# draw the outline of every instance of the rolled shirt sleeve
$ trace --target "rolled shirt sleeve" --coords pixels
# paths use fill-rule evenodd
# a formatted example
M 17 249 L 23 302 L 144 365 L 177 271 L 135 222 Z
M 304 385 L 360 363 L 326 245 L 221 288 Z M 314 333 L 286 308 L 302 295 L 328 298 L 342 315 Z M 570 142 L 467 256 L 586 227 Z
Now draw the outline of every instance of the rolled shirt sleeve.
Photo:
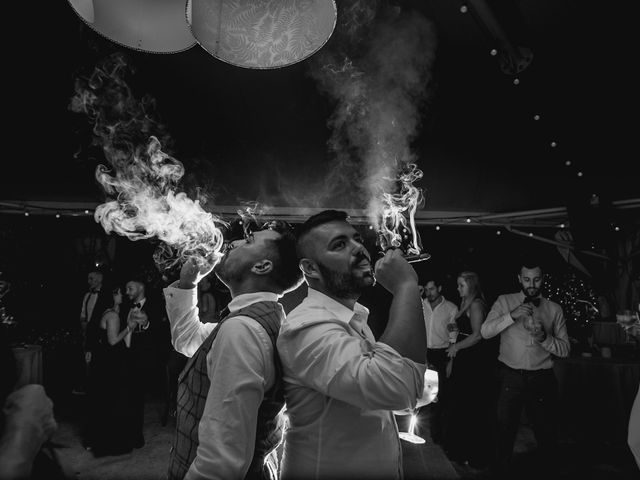
M 555 356 L 563 358 L 568 356 L 570 352 L 570 343 L 566 326 L 566 322 L 564 318 L 562 310 L 560 308 L 555 312 L 552 332 L 546 332 L 547 334 L 546 338 L 540 343 L 540 346 Z
M 500 334 L 501 332 L 515 323 L 512 317 L 511 317 L 507 302 L 504 296 L 500 296 L 495 302 L 481 327 L 481 336 L 485 339 L 490 339 Z
M 399 410 L 415 407 L 418 398 L 422 396 L 424 384 L 425 365 L 418 364 L 402 356 L 388 345 L 350 334 L 347 326 L 338 322 L 323 322 L 283 335 L 280 352 L 287 357 L 285 362 L 296 374 L 296 378 L 302 383 L 325 395 L 368 410 Z
M 192 357 L 196 351 L 217 325 L 217 323 L 203 323 L 199 321 L 197 302 L 197 288 L 189 289 L 180 289 L 176 287 L 177 282 L 176 282 L 163 290 L 165 298 L 166 310 L 170 324 L 172 344 L 176 351 L 188 357 Z

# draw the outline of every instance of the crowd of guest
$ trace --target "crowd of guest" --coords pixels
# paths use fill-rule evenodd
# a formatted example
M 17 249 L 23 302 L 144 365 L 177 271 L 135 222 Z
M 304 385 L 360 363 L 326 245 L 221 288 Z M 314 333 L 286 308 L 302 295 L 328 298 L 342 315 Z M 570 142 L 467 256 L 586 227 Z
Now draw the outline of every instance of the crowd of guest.
M 83 445 L 96 456 L 123 454 L 144 446 L 144 413 L 145 399 L 151 394 L 158 394 L 166 400 L 166 410 L 163 416 L 163 423 L 167 423 L 167 415 L 175 416 L 178 376 L 187 359 L 172 347 L 163 296 L 151 288 L 147 278 L 134 275 L 116 280 L 97 268 L 87 274 L 88 289 L 82 297 L 77 333 L 79 349 L 75 364 L 76 384 L 72 393 L 86 396 L 86 414 L 83 427 Z M 198 287 L 198 303 L 201 323 L 216 322 L 217 316 L 216 299 L 212 291 L 212 281 L 204 279 Z
M 401 478 L 402 452 L 394 413 L 419 410 L 430 417 L 432 436 L 452 460 L 491 469 L 494 478 L 513 478 L 512 456 L 523 409 L 534 431 L 541 468 L 552 464 L 557 440 L 558 389 L 553 371 L 554 358 L 569 356 L 570 342 L 561 306 L 541 295 L 545 271 L 540 258 L 522 257 L 513 272 L 518 280 L 513 292 L 499 295 L 493 302 L 486 298 L 479 273 L 466 270 L 455 274 L 456 299 L 443 297 L 448 285 L 431 272 L 421 280 L 399 250 L 390 250 L 374 263 L 359 233 L 348 221 L 345 213 L 331 210 L 310 217 L 294 234 L 288 224 L 276 221 L 225 244 L 223 256 L 215 269 L 190 261 L 183 264 L 179 279 L 160 290 L 144 277 L 129 275 L 118 279 L 96 269 L 87 274 L 88 289 L 79 306 L 76 393 L 85 395 L 87 408 L 82 435 L 85 448 L 97 456 L 124 454 L 145 445 L 144 416 L 145 400 L 152 391 L 166 399 L 167 415 L 176 416 L 176 431 L 168 466 L 170 478 L 298 478 Z M 384 331 L 376 338 L 366 321 L 370 310 L 357 302 L 363 291 L 377 283 L 393 296 Z M 33 406 L 41 415 L 47 431 L 38 436 L 38 448 L 56 428 L 45 392 L 32 389 L 10 401 Z M 284 295 L 305 281 L 308 296 L 286 316 L 279 299 Z M 427 367 L 438 372 L 438 402 L 432 403 Z M 229 297 L 214 294 L 212 286 L 222 282 Z M 278 475 L 266 474 L 273 453 Z M 277 413 L 286 408 L 286 428 Z
M 532 426 L 543 464 L 551 461 L 557 437 L 558 392 L 553 369 L 553 357 L 569 356 L 570 342 L 561 306 L 541 296 L 544 274 L 540 259 L 522 259 L 516 273 L 521 291 L 501 295 L 488 307 L 477 272 L 464 271 L 455 276 L 459 301 L 455 304 L 443 297 L 443 280 L 432 275 L 422 287 L 424 314 L 428 345 L 427 361 L 440 376 L 439 402 L 430 410 L 433 440 L 441 445 L 451 459 L 477 467 L 493 467 L 497 475 L 507 475 L 523 408 Z

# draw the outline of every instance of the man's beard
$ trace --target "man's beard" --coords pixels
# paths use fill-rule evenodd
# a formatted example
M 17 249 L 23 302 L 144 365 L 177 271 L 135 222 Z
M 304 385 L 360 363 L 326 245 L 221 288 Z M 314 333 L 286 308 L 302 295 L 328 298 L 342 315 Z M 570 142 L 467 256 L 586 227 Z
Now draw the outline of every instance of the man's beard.
M 359 277 L 355 275 L 353 271 L 345 272 L 337 272 L 327 268 L 321 264 L 317 263 L 320 272 L 324 280 L 326 289 L 333 295 L 339 298 L 348 298 L 359 297 L 364 289 L 372 284 L 370 282 L 365 275 Z M 357 258 L 356 264 L 367 257 Z
M 525 295 L 525 297 L 530 298 L 534 298 L 539 296 L 542 289 L 533 287 L 527 287 L 521 286 L 522 291 Z

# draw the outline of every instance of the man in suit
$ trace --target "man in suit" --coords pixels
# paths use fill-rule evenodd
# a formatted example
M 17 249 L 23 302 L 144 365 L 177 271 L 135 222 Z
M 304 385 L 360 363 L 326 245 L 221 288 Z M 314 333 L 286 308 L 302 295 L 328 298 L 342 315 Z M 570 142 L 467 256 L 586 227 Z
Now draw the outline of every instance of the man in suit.
M 111 305 L 112 299 L 111 295 L 107 288 L 103 288 L 104 276 L 102 272 L 98 270 L 94 270 L 89 272 L 87 277 L 88 289 L 83 296 L 80 314 L 80 342 L 85 362 L 81 362 L 77 378 L 77 384 L 73 391 L 74 394 L 84 394 L 86 391 L 87 371 L 91 361 L 93 351 L 96 345 L 100 319 L 104 311 Z
M 156 376 L 160 348 L 159 337 L 161 331 L 162 307 L 156 302 L 151 301 L 147 295 L 145 281 L 139 278 L 133 278 L 127 282 L 125 292 L 129 302 L 121 312 L 123 322 L 130 326 L 132 331 L 125 338 L 125 342 L 129 350 L 129 371 L 131 412 L 132 418 L 130 423 L 132 444 L 135 448 L 141 448 L 145 443 L 143 434 L 145 394 L 152 386 L 152 381 Z

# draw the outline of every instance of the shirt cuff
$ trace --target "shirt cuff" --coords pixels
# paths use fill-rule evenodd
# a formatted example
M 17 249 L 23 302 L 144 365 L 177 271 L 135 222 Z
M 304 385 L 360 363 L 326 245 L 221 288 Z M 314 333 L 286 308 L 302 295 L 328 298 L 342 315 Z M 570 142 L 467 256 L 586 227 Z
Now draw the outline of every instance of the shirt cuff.
M 179 281 L 175 281 L 170 285 L 163 290 L 166 300 L 181 303 L 189 302 L 193 304 L 197 304 L 197 288 L 187 289 L 182 289 L 177 287 Z
M 515 324 L 515 320 L 512 318 L 510 313 L 507 313 L 502 317 L 502 321 L 500 323 L 500 331 L 504 330 L 505 329 L 514 324 Z

